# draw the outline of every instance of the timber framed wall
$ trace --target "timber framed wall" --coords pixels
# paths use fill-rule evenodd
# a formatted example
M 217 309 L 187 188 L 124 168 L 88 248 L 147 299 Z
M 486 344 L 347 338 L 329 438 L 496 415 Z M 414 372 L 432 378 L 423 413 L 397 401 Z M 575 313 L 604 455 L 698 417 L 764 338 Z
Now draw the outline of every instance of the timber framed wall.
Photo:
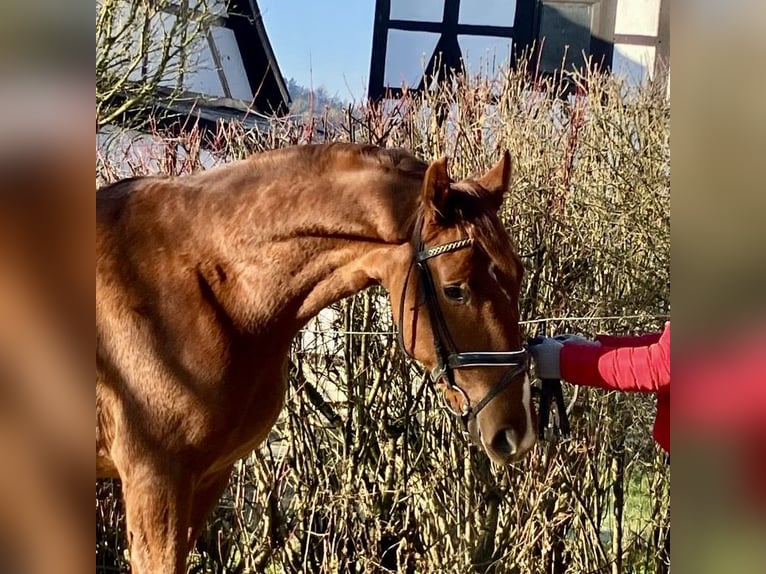
M 418 0 L 376 0 L 369 88 L 369 96 L 373 99 L 398 96 L 403 86 L 415 90 L 425 88 L 424 77 L 442 77 L 448 70 L 477 71 L 480 59 L 484 58 L 483 71 L 491 73 L 510 65 L 525 51 L 535 51 L 542 73 L 552 73 L 564 63 L 567 68 L 583 65 L 583 54 L 592 58 L 592 62 L 625 77 L 631 82 L 638 83 L 655 74 L 669 62 L 670 45 L 669 0 Z

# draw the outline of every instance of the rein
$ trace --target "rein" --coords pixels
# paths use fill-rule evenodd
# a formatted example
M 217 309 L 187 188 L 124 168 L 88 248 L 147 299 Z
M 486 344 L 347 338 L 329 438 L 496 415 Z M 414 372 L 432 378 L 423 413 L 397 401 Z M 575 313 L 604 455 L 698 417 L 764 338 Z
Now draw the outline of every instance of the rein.
M 533 386 L 533 390 L 539 397 L 538 426 L 538 440 L 548 440 L 557 429 L 562 438 L 570 436 L 570 427 L 560 379 L 542 379 L 540 388 Z M 556 407 L 556 417 L 552 421 L 550 416 L 553 403 Z
M 434 346 L 438 363 L 430 374 L 432 382 L 436 383 L 441 380 L 449 390 L 457 391 L 463 397 L 463 407 L 460 413 L 451 410 L 460 416 L 464 425 L 476 418 L 481 410 L 494 398 L 508 387 L 513 379 L 527 371 L 528 367 L 528 354 L 526 349 L 508 351 L 458 352 L 439 305 L 434 280 L 428 265 L 428 260 L 444 254 L 472 247 L 474 240 L 468 237 L 426 249 L 422 237 L 423 220 L 421 215 L 417 227 L 417 243 L 414 250 L 414 255 L 406 276 L 400 301 L 398 339 L 400 347 L 408 355 L 403 336 L 403 326 L 405 297 L 413 267 L 417 266 L 419 278 L 418 288 L 425 301 L 431 321 Z M 453 372 L 459 368 L 482 367 L 505 367 L 511 367 L 508 371 L 488 392 L 480 401 L 473 406 L 467 394 L 455 381 Z

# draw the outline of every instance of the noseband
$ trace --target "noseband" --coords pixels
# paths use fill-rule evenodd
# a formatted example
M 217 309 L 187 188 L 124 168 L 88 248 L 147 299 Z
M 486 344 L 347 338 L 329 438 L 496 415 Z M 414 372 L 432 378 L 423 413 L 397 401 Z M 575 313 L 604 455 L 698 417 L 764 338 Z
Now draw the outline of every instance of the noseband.
M 494 398 L 508 387 L 514 378 L 526 372 L 528 367 L 528 354 L 526 349 L 507 351 L 458 352 L 439 304 L 433 277 L 428 265 L 428 260 L 441 255 L 471 247 L 474 239 L 468 237 L 429 248 L 425 247 L 422 237 L 423 221 L 421 217 L 417 229 L 418 238 L 413 258 L 407 273 L 400 301 L 398 338 L 401 349 L 408 355 L 403 336 L 404 303 L 410 277 L 413 266 L 417 266 L 419 278 L 418 288 L 425 301 L 431 322 L 437 365 L 430 373 L 432 382 L 436 383 L 441 380 L 449 390 L 457 391 L 463 397 L 463 409 L 459 414 L 465 424 L 476 418 L 480 411 Z M 472 405 L 467 393 L 455 382 L 454 371 L 461 368 L 482 367 L 505 367 L 511 367 L 478 403 Z

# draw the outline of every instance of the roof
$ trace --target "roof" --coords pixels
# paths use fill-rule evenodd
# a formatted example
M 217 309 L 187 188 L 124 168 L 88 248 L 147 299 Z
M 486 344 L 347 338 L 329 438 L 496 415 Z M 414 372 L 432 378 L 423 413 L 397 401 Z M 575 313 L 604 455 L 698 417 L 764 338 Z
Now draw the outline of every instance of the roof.
M 224 26 L 234 32 L 240 54 L 254 98 L 255 109 L 261 113 L 282 115 L 287 112 L 291 99 L 267 34 L 258 5 L 256 0 L 231 0 L 229 4 L 228 15 L 224 20 Z
M 197 56 L 202 64 L 185 73 L 182 92 L 170 87 L 159 86 L 154 93 L 154 106 L 171 113 L 160 119 L 160 124 L 170 126 L 198 121 L 203 128 L 214 129 L 217 122 L 239 121 L 248 128 L 267 126 L 269 117 L 286 115 L 289 110 L 291 99 L 266 31 L 256 0 L 217 0 L 211 7 L 215 16 L 202 39 Z

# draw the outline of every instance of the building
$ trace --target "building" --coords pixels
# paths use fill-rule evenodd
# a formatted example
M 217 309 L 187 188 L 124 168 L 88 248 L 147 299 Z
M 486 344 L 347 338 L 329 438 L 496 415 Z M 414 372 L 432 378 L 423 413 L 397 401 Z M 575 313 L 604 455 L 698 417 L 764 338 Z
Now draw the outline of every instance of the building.
M 154 5 L 122 0 L 97 0 L 97 96 L 108 112 L 98 120 L 119 125 L 131 124 L 147 115 L 158 115 L 171 123 L 177 120 L 199 120 L 201 128 L 211 127 L 219 120 L 235 119 L 251 127 L 265 117 L 284 115 L 289 110 L 290 96 L 266 32 L 256 0 L 206 0 L 202 9 L 198 3 L 170 0 Z
M 205 44 L 200 47 L 197 66 L 185 79 L 184 86 L 190 97 L 181 99 L 173 104 L 174 109 L 181 113 L 199 117 L 201 123 L 214 123 L 219 119 L 236 119 L 248 124 L 254 122 L 257 115 L 268 116 L 287 114 L 291 98 L 263 24 L 257 0 L 217 0 L 212 6 L 219 5 L 220 15 L 209 28 Z
M 594 64 L 626 78 L 629 82 L 640 83 L 669 63 L 670 44 L 669 17 L 670 0 L 423 0 L 416 2 L 405 0 L 376 0 L 376 6 L 369 92 L 375 100 L 386 94 L 396 96 L 403 85 L 410 89 L 422 89 L 424 73 L 429 78 L 441 69 L 488 73 L 487 66 L 497 70 L 514 63 L 525 51 L 531 52 L 542 73 L 552 73 L 560 69 L 563 63 L 567 69 L 583 65 L 583 54 L 591 57 Z
M 150 105 L 131 108 L 113 121 L 98 126 L 96 137 L 99 161 L 117 168 L 120 176 L 134 175 L 133 165 L 152 172 L 161 171 L 160 161 L 166 156 L 170 141 L 160 142 L 146 133 L 147 124 L 143 121 L 159 116 L 158 127 L 172 130 L 197 124 L 202 134 L 215 133 L 218 122 L 235 121 L 247 128 L 268 128 L 271 117 L 284 115 L 288 112 L 291 99 L 266 32 L 256 0 L 206 0 L 206 8 L 212 17 L 205 16 L 203 33 L 194 33 L 194 43 L 188 48 L 187 63 L 170 65 L 160 81 L 152 83 Z M 159 68 L 156 55 L 169 33 L 181 33 L 193 26 L 188 19 L 181 19 L 175 2 L 164 4 L 160 10 L 146 11 L 136 18 L 137 5 L 129 0 L 120 0 L 110 5 L 118 8 L 112 30 L 118 29 L 126 19 L 132 18 L 140 24 L 134 28 L 140 29 L 144 22 L 149 22 L 154 37 L 149 39 L 154 49 L 140 51 L 135 33 L 126 35 L 123 46 L 116 46 L 117 60 L 125 51 L 125 57 L 120 61 L 130 61 L 144 54 L 142 63 L 128 77 L 118 69 L 115 92 L 116 108 L 128 97 L 121 89 L 129 90 L 145 84 L 145 79 Z M 205 166 L 215 162 L 205 146 L 205 137 L 199 154 Z M 180 165 L 186 155 L 182 145 L 175 145 Z

